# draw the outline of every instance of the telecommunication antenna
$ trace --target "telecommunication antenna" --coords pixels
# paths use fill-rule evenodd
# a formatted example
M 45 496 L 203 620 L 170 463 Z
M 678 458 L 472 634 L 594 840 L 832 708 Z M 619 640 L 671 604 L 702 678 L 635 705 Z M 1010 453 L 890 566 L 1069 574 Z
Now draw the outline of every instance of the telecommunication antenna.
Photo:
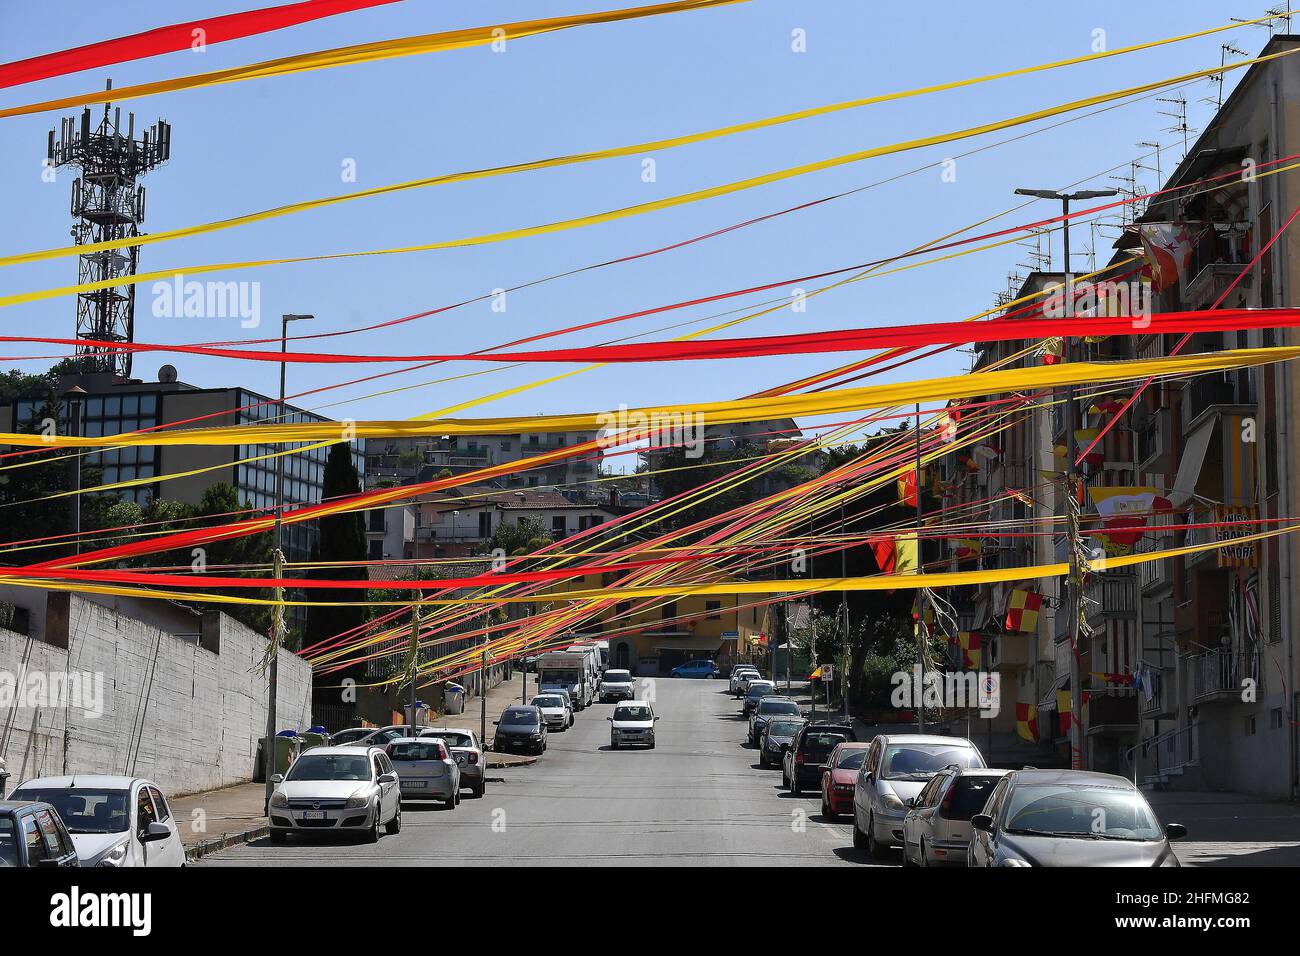
M 1217 87 L 1216 96 L 1204 98 L 1203 102 L 1214 106 L 1216 112 L 1222 108 L 1225 80 L 1225 74 L 1221 72 L 1208 77 L 1208 81 Z M 1228 56 L 1235 56 L 1243 58 L 1248 58 L 1249 54 L 1229 44 L 1222 44 L 1221 49 L 1221 67 L 1227 66 Z
M 1183 158 L 1185 158 L 1189 149 L 1189 133 L 1198 132 L 1189 126 L 1187 120 L 1187 104 L 1186 97 L 1181 93 L 1174 97 L 1157 97 L 1157 102 L 1172 104 L 1176 107 L 1176 111 L 1158 111 L 1162 115 L 1178 121 L 1173 126 L 1165 128 L 1163 132 L 1170 132 L 1181 133 L 1183 138 Z
M 64 117 L 59 130 L 50 130 L 46 158 L 51 169 L 68 165 L 81 171 L 73 184 L 70 211 L 76 221 L 70 231 L 75 244 L 80 246 L 138 237 L 145 212 L 145 190 L 136 179 L 170 159 L 171 126 L 161 119 L 136 139 L 134 114 L 128 112 L 124 129 L 120 109 L 105 102 L 102 118 L 93 127 L 90 107 L 83 110 L 81 117 Z M 110 285 L 77 295 L 76 338 L 100 342 L 133 342 L 135 285 Z M 124 247 L 83 253 L 79 258 L 79 285 L 125 279 L 137 273 L 139 247 Z M 129 378 L 132 354 L 89 344 L 76 346 L 80 370 L 110 372 Z
M 1043 250 L 1043 237 L 1049 233 L 1046 228 L 1041 227 L 1030 230 L 1031 239 L 1026 239 L 1016 244 L 1026 250 L 1029 263 L 1016 263 L 1016 267 L 1030 271 L 1050 272 L 1052 264 L 1050 244 L 1050 237 L 1047 250 Z

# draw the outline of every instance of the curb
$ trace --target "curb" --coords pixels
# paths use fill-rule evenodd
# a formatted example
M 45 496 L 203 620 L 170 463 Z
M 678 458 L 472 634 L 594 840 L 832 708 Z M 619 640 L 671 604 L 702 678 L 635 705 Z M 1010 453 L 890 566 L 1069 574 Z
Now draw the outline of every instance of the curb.
M 263 824 L 246 830 L 228 833 L 219 838 L 190 845 L 185 847 L 186 862 L 193 862 L 207 855 L 223 850 L 241 843 L 246 843 L 269 836 L 269 825 Z
M 510 761 L 506 761 L 499 758 L 495 759 L 489 756 L 486 760 L 486 769 L 503 769 L 511 767 L 532 765 L 537 763 L 539 758 L 535 756 L 523 757 Z

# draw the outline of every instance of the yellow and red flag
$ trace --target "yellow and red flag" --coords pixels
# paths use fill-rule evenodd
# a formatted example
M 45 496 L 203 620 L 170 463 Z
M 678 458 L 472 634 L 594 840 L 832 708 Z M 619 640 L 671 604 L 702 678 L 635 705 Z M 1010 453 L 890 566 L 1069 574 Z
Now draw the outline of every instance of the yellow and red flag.
M 1034 742 L 1039 741 L 1038 718 L 1038 707 L 1033 704 L 1016 702 L 1016 727 L 1018 735 L 1024 740 Z
M 1004 628 L 1009 631 L 1033 633 L 1037 631 L 1038 618 L 1042 600 L 1042 595 L 1026 589 L 1013 589 L 1008 597 L 1006 618 Z

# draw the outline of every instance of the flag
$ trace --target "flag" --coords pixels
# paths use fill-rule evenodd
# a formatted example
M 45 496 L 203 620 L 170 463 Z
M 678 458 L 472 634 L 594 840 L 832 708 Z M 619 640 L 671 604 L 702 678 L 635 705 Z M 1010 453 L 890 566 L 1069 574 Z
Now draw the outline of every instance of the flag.
M 979 462 L 969 455 L 963 454 L 958 454 L 956 458 L 957 463 L 963 467 L 967 472 L 978 472 L 981 466 Z
M 1154 222 L 1140 224 L 1139 231 L 1143 247 L 1148 260 L 1147 269 L 1150 273 L 1152 293 L 1159 293 L 1177 284 L 1190 261 L 1194 246 L 1195 237 L 1191 233 L 1186 222 Z
M 897 491 L 899 504 L 916 507 L 918 503 L 918 493 L 917 472 L 916 468 L 912 467 L 903 472 L 897 479 Z
M 1033 498 L 1026 492 L 1015 488 L 1007 488 L 1006 493 L 1014 499 L 1027 506 L 1033 506 L 1035 502 Z
M 1075 438 L 1076 446 L 1080 449 L 1088 447 L 1100 433 L 1100 428 L 1075 429 Z M 1094 448 L 1084 457 L 1083 462 L 1093 468 L 1099 467 L 1104 461 L 1103 451 L 1098 448 Z M 1067 454 L 1066 445 L 1055 445 L 1054 450 L 1055 457 L 1065 458 Z
M 1072 696 L 1070 690 L 1058 690 L 1056 694 L 1059 736 L 1068 736 L 1071 722 L 1073 718 L 1072 709 Z M 1085 692 L 1081 709 L 1080 717 L 1081 721 L 1086 722 L 1088 702 L 1087 696 Z
M 1113 556 L 1129 554 L 1143 534 L 1142 530 L 1124 530 L 1140 528 L 1149 523 L 1146 516 L 1156 513 L 1166 513 L 1172 510 L 1172 504 L 1153 487 L 1137 486 L 1116 486 L 1112 487 L 1095 487 L 1089 489 L 1106 533 L 1100 535 L 1107 554 Z
M 1016 707 L 1016 727 L 1018 735 L 1024 740 L 1034 742 L 1039 740 L 1038 722 L 1037 718 L 1038 710 L 1037 705 L 1017 702 Z
M 1001 447 L 985 442 L 981 442 L 974 447 L 974 456 L 981 461 L 988 462 L 996 461 L 1001 456 L 1003 451 Z
M 958 562 L 976 560 L 982 552 L 982 540 L 978 538 L 960 538 L 952 541 L 952 547 Z
M 816 680 L 821 678 L 822 674 L 822 667 L 819 665 L 809 676 L 808 680 Z
M 1012 589 L 1008 598 L 1006 619 L 1004 627 L 1008 631 L 1033 633 L 1037 631 L 1038 617 L 1042 599 L 1041 594 L 1025 589 Z
M 1132 686 L 1134 682 L 1132 674 L 1115 673 L 1105 672 L 1089 672 L 1094 682 Z
M 868 540 L 882 573 L 887 575 L 898 574 L 916 574 L 918 567 L 918 542 L 915 534 L 905 534 L 874 537 Z
M 969 670 L 979 670 L 981 662 L 982 639 L 979 634 L 968 632 L 958 632 L 958 644 L 962 651 L 962 666 Z
M 940 439 L 945 443 L 953 441 L 957 436 L 961 412 L 959 408 L 950 408 L 938 415 L 937 424 Z
M 1057 364 L 1063 360 L 1063 340 L 1060 336 L 1044 340 L 1039 349 L 1037 354 L 1041 356 L 1044 365 L 1049 365 Z

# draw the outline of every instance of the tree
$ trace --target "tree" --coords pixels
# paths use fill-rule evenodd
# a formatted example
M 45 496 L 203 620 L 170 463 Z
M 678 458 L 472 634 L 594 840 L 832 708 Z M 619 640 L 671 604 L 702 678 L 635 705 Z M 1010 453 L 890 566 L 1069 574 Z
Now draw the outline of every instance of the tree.
M 553 543 L 553 539 L 547 534 L 539 521 L 529 518 L 522 518 L 517 523 L 511 524 L 504 522 L 499 524 L 490 541 L 492 550 L 511 556 L 520 556 L 534 553 Z
M 319 518 L 319 542 L 313 560 L 330 566 L 313 569 L 307 577 L 319 580 L 368 580 L 367 551 L 363 513 L 354 511 Z M 303 639 L 307 646 L 358 627 L 368 619 L 364 593 L 361 589 L 312 588 L 308 599 L 315 602 L 345 602 L 338 606 L 310 606 Z M 351 447 L 347 442 L 331 445 L 324 470 L 322 499 L 328 501 L 361 493 L 360 480 L 352 461 Z M 356 674 L 331 675 L 331 682 L 337 682 L 340 676 L 356 676 Z

